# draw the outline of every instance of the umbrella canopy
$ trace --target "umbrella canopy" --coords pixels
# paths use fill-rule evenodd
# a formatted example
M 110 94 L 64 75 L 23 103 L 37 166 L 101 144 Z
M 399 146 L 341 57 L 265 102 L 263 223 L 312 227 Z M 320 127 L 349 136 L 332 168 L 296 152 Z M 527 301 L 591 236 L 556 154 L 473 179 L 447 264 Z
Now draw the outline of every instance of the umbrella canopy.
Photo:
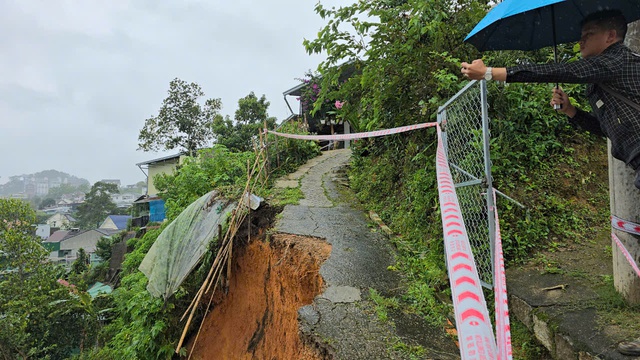
M 473 44 L 479 51 L 492 50 L 532 50 L 563 43 L 578 41 L 581 36 L 581 21 L 587 16 L 593 13 L 605 10 L 620 10 L 628 22 L 640 19 L 640 1 L 636 0 L 505 0 L 494 7 L 476 26 L 463 41 Z

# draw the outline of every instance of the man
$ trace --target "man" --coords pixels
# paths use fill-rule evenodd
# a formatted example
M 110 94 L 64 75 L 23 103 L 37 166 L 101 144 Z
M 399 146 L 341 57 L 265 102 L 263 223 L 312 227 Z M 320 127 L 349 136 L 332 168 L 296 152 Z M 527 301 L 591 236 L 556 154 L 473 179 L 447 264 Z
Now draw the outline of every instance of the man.
M 626 18 L 618 11 L 608 10 L 589 15 L 582 23 L 582 35 L 579 43 L 582 57 L 580 61 L 570 63 L 535 65 L 524 65 L 506 68 L 489 68 L 480 60 L 474 60 L 471 64 L 462 62 L 462 74 L 471 79 L 480 80 L 484 78 L 507 82 L 578 83 L 588 83 L 587 96 L 594 112 L 593 115 L 575 108 L 569 101 L 567 96 L 561 89 L 555 88 L 551 104 L 562 105 L 560 111 L 567 115 L 571 122 L 588 131 L 606 136 L 611 140 L 613 157 L 624 162 L 636 172 L 635 186 L 640 190 L 640 112 L 632 106 L 630 102 L 640 105 L 640 57 L 632 53 L 623 43 L 627 28 Z
M 636 172 L 635 185 L 640 190 L 640 110 L 636 109 L 640 104 L 640 57 L 629 50 L 623 43 L 627 29 L 627 21 L 620 12 L 608 10 L 589 15 L 582 23 L 582 34 L 579 42 L 582 59 L 573 63 L 563 64 L 526 65 L 504 68 L 489 68 L 480 60 L 475 60 L 470 64 L 463 61 L 461 73 L 466 77 L 476 80 L 484 79 L 510 82 L 573 83 L 588 83 L 586 92 L 594 114 L 590 114 L 573 106 L 564 92 L 558 88 L 554 89 L 551 104 L 561 106 L 559 111 L 567 115 L 571 122 L 588 131 L 606 136 L 610 139 L 612 156 L 624 162 Z M 626 355 L 640 355 L 640 338 L 634 341 L 619 344 L 618 351 Z

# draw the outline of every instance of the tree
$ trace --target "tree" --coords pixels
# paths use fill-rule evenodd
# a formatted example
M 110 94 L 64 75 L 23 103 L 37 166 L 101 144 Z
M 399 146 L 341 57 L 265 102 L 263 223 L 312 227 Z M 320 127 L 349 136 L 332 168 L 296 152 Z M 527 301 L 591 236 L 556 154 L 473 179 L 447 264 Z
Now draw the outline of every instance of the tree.
M 258 135 L 266 121 L 268 129 L 274 129 L 277 118 L 269 116 L 267 111 L 270 103 L 263 94 L 259 100 L 254 93 L 250 92 L 247 96 L 238 100 L 238 108 L 235 113 L 235 124 L 228 116 L 223 118 L 220 114 L 214 120 L 212 129 L 217 143 L 225 146 L 230 150 L 239 152 L 252 150 L 252 138 Z
M 77 219 L 77 225 L 82 228 L 87 229 L 97 228 L 102 221 L 109 215 L 118 214 L 119 210 L 116 205 L 111 199 L 111 194 L 119 193 L 118 185 L 101 182 L 96 182 L 85 196 L 85 202 L 78 206 L 78 211 L 76 215 Z
M 0 256 L 3 260 L 0 264 L 5 268 L 16 269 L 20 278 L 24 279 L 28 273 L 38 266 L 46 258 L 46 251 L 41 245 L 39 239 L 33 234 L 32 225 L 36 219 L 35 213 L 26 202 L 15 199 L 0 199 Z
M 164 101 L 157 116 L 146 119 L 144 126 L 139 135 L 138 150 L 148 151 L 167 150 L 178 148 L 194 156 L 197 149 L 205 146 L 213 137 L 211 125 L 222 106 L 221 99 L 207 99 L 202 107 L 197 100 L 205 95 L 198 84 L 194 83 L 189 84 L 177 78 L 171 81 L 168 96 Z
M 31 225 L 36 215 L 27 203 L 13 199 L 0 199 L 0 269 L 16 269 L 2 276 L 0 283 L 0 358 L 5 359 L 49 358 L 58 360 L 70 356 L 71 351 L 95 334 L 95 316 L 89 316 L 83 308 L 78 305 L 78 300 L 70 294 L 68 289 L 56 282 L 63 272 L 57 267 L 45 261 L 47 253 L 38 240 L 32 233 Z
M 73 263 L 71 269 L 72 272 L 76 274 L 81 274 L 87 270 L 88 270 L 89 258 L 88 254 L 86 252 L 83 248 L 78 249 L 77 258 Z
M 44 208 L 56 205 L 56 201 L 54 198 L 48 197 L 41 201 L 41 202 L 39 206 L 39 209 L 44 209 Z

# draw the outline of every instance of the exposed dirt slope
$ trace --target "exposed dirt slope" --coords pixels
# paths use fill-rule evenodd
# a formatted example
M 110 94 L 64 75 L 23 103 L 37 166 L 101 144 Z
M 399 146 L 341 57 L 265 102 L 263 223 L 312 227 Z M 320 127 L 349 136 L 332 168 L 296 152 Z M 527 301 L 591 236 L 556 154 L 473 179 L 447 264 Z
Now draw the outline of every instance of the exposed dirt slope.
M 332 247 L 321 239 L 283 234 L 278 234 L 271 237 L 269 241 L 254 240 L 234 254 L 231 282 L 226 296 L 221 292 L 217 295 L 216 304 L 204 321 L 203 327 L 191 358 L 196 359 L 318 359 L 322 358 L 314 349 L 304 345 L 299 335 L 297 310 L 302 306 L 311 303 L 314 297 L 322 291 L 323 281 L 318 272 L 321 264 L 328 258 Z M 193 347 L 191 342 L 187 348 Z

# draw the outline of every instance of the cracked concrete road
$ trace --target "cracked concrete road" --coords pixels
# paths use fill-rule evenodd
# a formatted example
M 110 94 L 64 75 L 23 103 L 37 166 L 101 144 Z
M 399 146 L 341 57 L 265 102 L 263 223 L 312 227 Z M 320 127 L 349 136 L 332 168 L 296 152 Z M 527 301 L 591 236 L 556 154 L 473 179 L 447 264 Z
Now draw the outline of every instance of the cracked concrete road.
M 287 205 L 275 227 L 278 232 L 325 238 L 332 246 L 331 254 L 320 270 L 326 285 L 324 292 L 315 298 L 314 303 L 299 309 L 300 328 L 305 339 L 337 359 L 404 359 L 413 356 L 401 349 L 410 346 L 421 345 L 425 351 L 419 358 L 432 359 L 459 359 L 459 350 L 443 329 L 431 327 L 418 316 L 395 311 L 390 314 L 389 321 L 381 321 L 375 313 L 374 305 L 369 296 L 370 288 L 385 296 L 399 295 L 402 287 L 400 275 L 386 269 L 395 263 L 394 251 L 387 239 L 381 233 L 372 231 L 365 214 L 341 198 L 336 183 L 333 179 L 336 170 L 348 164 L 351 154 L 349 149 L 327 151 L 320 156 L 311 160 L 296 172 L 278 182 L 276 186 L 300 186 L 305 198 L 297 205 Z

